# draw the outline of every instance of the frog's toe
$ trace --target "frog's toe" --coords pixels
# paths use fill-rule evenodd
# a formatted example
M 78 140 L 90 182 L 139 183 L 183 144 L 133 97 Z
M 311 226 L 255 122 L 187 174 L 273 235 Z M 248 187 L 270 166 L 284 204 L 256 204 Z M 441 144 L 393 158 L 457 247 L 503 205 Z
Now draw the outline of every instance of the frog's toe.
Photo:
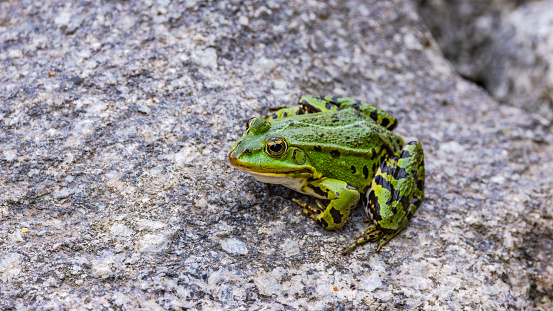
M 319 212 L 321 212 L 322 213 L 326 208 L 324 204 L 319 200 L 318 199 L 314 201 L 316 202 Z
M 342 255 L 345 255 L 357 247 L 369 241 L 371 241 L 377 239 L 382 236 L 382 232 L 378 229 L 376 225 L 374 225 L 374 224 L 370 226 L 358 236 L 357 237 L 354 242 L 353 242 L 347 247 L 342 251 Z
M 392 239 L 399 231 L 399 230 L 395 232 L 382 235 L 381 239 L 380 240 L 379 244 L 377 248 L 377 252 L 380 252 L 381 249 L 383 245 L 384 245 Z
M 297 199 L 292 199 L 292 201 L 303 207 L 303 208 L 302 212 L 307 216 L 317 221 L 319 221 L 319 219 L 318 215 L 324 211 L 324 209 L 310 205 L 307 203 Z M 321 202 L 317 202 L 318 205 Z

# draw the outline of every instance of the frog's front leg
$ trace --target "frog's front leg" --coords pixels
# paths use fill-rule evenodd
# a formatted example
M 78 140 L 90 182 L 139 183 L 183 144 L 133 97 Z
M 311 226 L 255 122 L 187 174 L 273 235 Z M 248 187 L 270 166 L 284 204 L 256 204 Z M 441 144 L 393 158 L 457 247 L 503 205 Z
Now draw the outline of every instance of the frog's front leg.
M 349 245 L 341 254 L 345 254 L 358 246 L 371 240 L 380 239 L 377 251 L 405 227 L 422 202 L 424 195 L 424 183 L 425 175 L 423 149 L 419 142 L 415 141 L 404 146 L 399 158 L 393 157 L 386 159 L 381 165 L 377 172 L 367 196 L 367 205 L 365 209 L 367 213 L 372 219 L 374 224 L 370 226 Z
M 360 198 L 360 194 L 358 190 L 344 182 L 339 180 L 328 178 L 324 178 L 312 181 L 308 181 L 302 190 L 305 193 L 319 198 L 331 200 L 326 209 L 322 203 L 317 202 L 318 207 L 311 206 L 299 200 L 293 200 L 304 208 L 304 213 L 309 217 L 313 219 L 326 230 L 335 230 L 341 228 L 349 218 L 353 209 L 357 204 Z

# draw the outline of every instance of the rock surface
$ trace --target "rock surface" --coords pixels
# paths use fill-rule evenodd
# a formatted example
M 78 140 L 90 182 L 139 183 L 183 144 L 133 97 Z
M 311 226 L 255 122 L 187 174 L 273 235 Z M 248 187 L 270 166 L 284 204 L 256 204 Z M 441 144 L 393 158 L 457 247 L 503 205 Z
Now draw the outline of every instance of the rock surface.
M 475 62 L 485 64 L 479 68 L 478 73 L 487 89 L 496 99 L 537 113 L 549 120 L 553 120 L 553 1 L 548 1 L 528 3 L 501 17 L 499 29 L 492 38 L 489 49 Z
M 444 58 L 417 15 L 411 1 L 187 1 L 180 3 L 162 1 L 120 1 L 67 3 L 59 1 L 2 1 L 0 7 L 0 307 L 10 309 L 244 309 L 305 310 L 387 309 L 544 310 L 553 308 L 552 202 L 553 139 L 549 123 L 518 108 L 497 105 L 483 90 L 459 77 Z M 416 136 L 425 148 L 427 175 L 426 199 L 406 230 L 376 254 L 376 244 L 369 244 L 344 257 L 337 253 L 365 227 L 362 211 L 358 209 L 348 224 L 339 232 L 326 232 L 304 217 L 289 198 L 302 196 L 280 186 L 261 184 L 228 165 L 225 153 L 244 130 L 244 121 L 273 107 L 292 104 L 304 93 L 347 95 L 372 102 L 394 114 L 401 121 L 396 131 L 404 137 Z
M 430 30 L 447 59 L 451 61 L 457 71 L 462 75 L 469 78 L 473 81 L 479 81 L 480 78 L 478 74 L 483 64 L 477 61 L 482 55 L 488 51 L 493 39 L 501 25 L 501 16 L 514 10 L 520 5 L 533 0 L 481 0 L 477 1 L 463 0 L 415 0 L 419 12 L 424 22 Z
M 419 12 L 446 56 L 461 75 L 483 86 L 498 101 L 536 113 L 549 120 L 553 119 L 553 74 L 552 70 L 553 46 L 552 40 L 553 26 L 553 1 L 511 0 L 494 0 L 474 1 L 462 0 L 446 1 L 440 0 L 430 1 L 416 0 Z

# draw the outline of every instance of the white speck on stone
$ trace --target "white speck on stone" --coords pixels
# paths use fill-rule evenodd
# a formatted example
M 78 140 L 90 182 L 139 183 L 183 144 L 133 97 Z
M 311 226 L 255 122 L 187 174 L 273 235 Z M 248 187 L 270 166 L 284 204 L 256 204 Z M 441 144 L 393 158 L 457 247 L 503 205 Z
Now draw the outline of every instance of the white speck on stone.
M 130 302 L 131 300 L 129 297 L 124 294 L 120 292 L 114 292 L 112 298 L 113 298 L 113 302 L 118 306 L 121 306 Z
M 496 184 L 503 185 L 505 182 L 505 177 L 501 175 L 497 175 L 493 177 L 490 180 L 491 182 Z
M 451 64 L 444 59 L 443 55 L 439 52 L 433 49 L 426 49 L 425 52 L 426 50 L 427 59 L 429 60 L 435 71 L 441 74 L 446 75 L 451 75 L 454 70 L 453 69 Z
M 221 222 L 218 224 L 218 228 L 220 232 L 219 234 L 227 234 L 231 233 L 234 228 L 234 227 L 231 226 L 223 222 Z
M 106 110 L 108 106 L 107 102 L 102 101 L 94 99 L 91 99 L 88 103 L 87 109 L 86 110 L 88 114 L 94 115 L 98 115 L 102 112 Z
M 17 154 L 16 150 L 12 149 L 11 150 L 7 150 L 3 151 L 3 155 L 6 160 L 8 161 L 12 161 L 16 158 Z
M 69 164 L 71 164 L 74 160 L 74 155 L 72 153 L 68 152 L 65 156 L 64 163 Z
M 185 5 L 187 8 L 191 8 L 197 5 L 197 0 L 186 0 Z
M 300 248 L 299 241 L 294 239 L 287 239 L 281 244 L 281 248 L 284 252 L 286 257 L 289 257 L 297 255 L 300 253 Z
M 54 191 L 52 195 L 54 199 L 61 199 L 66 198 L 75 192 L 74 191 L 73 189 L 66 188 L 62 188 L 62 189 Z
M 153 299 L 145 301 L 141 302 L 140 301 L 140 305 L 143 310 L 159 311 L 163 311 L 164 309 Z
M 406 48 L 410 50 L 422 50 L 422 46 L 418 39 L 417 38 L 413 33 L 406 33 L 403 37 L 403 44 L 404 42 Z
M 380 278 L 378 274 L 377 273 L 373 273 L 369 275 L 362 278 L 360 282 L 361 289 L 371 292 L 378 288 L 382 287 L 382 283 Z
M 145 253 L 153 253 L 162 251 L 168 247 L 171 235 L 167 234 L 146 234 L 139 242 L 139 251 Z
M 214 69 L 216 69 L 218 64 L 217 65 L 218 56 L 215 48 L 207 48 L 204 50 L 197 50 L 193 55 L 193 59 L 196 63 L 202 67 L 206 67 Z
M 243 26 L 247 26 L 249 23 L 249 18 L 245 16 L 240 16 L 238 20 L 238 23 Z
M 447 142 L 440 145 L 439 150 L 441 152 L 457 154 L 462 152 L 465 151 L 465 148 L 455 141 L 449 141 L 451 142 Z
M 54 22 L 55 24 L 60 26 L 64 26 L 68 25 L 71 19 L 72 15 L 70 10 L 63 10 L 55 17 Z
M 281 80 L 275 80 L 273 83 L 275 89 L 284 90 L 288 89 L 289 87 L 288 82 L 284 80 L 280 79 Z
M 85 137 L 89 134 L 93 132 L 93 121 L 88 119 L 84 119 L 86 120 L 76 121 L 72 131 L 71 132 L 72 137 L 67 141 L 66 145 L 72 146 L 76 146 L 82 143 Z
M 177 153 L 176 153 L 172 156 L 174 161 L 177 166 L 182 166 L 191 162 L 198 158 L 200 154 L 196 148 L 192 147 L 184 147 Z
M 487 294 L 492 295 L 497 295 L 503 292 L 508 292 L 510 288 L 504 283 L 500 280 L 499 280 L 492 286 L 488 286 L 484 287 L 485 291 Z
M 505 231 L 504 235 L 503 236 L 504 243 L 507 248 L 512 249 L 514 246 L 514 241 L 513 237 L 509 231 Z
M 229 253 L 243 255 L 248 253 L 248 251 L 247 247 L 245 243 L 237 239 L 233 238 L 230 238 L 223 240 L 220 242 L 223 249 L 224 250 Z
M 14 58 L 19 58 L 23 56 L 23 52 L 19 49 L 9 49 L 8 52 L 9 57 Z
M 102 278 L 106 278 L 110 277 L 113 273 L 112 267 L 115 261 L 115 255 L 111 252 L 107 252 L 102 256 L 96 258 L 92 260 L 92 272 L 93 276 Z
M 128 87 L 124 85 L 119 85 L 115 88 L 119 91 L 124 94 L 128 94 L 129 92 L 129 87 Z
M 369 261 L 369 264 L 373 271 L 383 272 L 386 271 L 387 266 L 386 265 L 382 260 L 380 256 L 378 255 L 372 255 Z
M 347 92 L 342 88 L 337 86 L 333 89 L 333 93 L 337 95 L 345 95 Z
M 45 282 L 44 280 L 43 286 L 48 287 L 58 287 L 59 285 L 59 280 L 51 276 Z
M 13 233 L 8 235 L 8 239 L 12 242 L 20 242 L 24 241 L 23 237 L 21 233 L 22 232 L 18 230 Z
M 207 207 L 207 203 L 208 204 L 206 199 L 205 198 L 201 198 L 197 200 L 196 199 L 195 203 L 197 207 L 202 208 L 203 208 Z
M 144 114 L 148 114 L 152 111 L 151 110 L 146 104 L 143 104 L 138 107 L 138 111 Z
M 280 60 L 273 59 L 269 59 L 264 57 L 262 57 L 257 60 L 255 65 L 254 68 L 259 71 L 265 72 L 269 72 L 278 66 L 280 62 Z
M 215 287 L 217 286 L 225 280 L 224 273 L 224 268 L 222 268 L 210 274 L 208 278 L 208 285 L 211 290 Z
M 136 222 L 136 224 L 140 230 L 155 230 L 163 228 L 167 226 L 167 224 L 162 222 L 150 220 L 148 219 L 143 219 Z
M 112 225 L 110 229 L 110 233 L 113 235 L 120 236 L 130 236 L 133 234 L 133 230 L 121 223 L 116 223 Z
M 39 169 L 31 169 L 27 174 L 28 177 L 32 177 L 37 175 L 41 172 L 40 171 Z
M 23 256 L 19 254 L 15 253 L 9 253 L 5 254 L 0 262 L 0 273 L 1 277 L 0 278 L 4 283 L 9 281 L 14 277 L 20 274 L 21 270 L 20 262 L 21 262 Z
M 261 294 L 265 295 L 269 295 L 276 294 L 281 290 L 281 285 L 273 275 L 264 271 L 260 269 L 257 277 L 253 278 L 254 283 L 257 287 Z

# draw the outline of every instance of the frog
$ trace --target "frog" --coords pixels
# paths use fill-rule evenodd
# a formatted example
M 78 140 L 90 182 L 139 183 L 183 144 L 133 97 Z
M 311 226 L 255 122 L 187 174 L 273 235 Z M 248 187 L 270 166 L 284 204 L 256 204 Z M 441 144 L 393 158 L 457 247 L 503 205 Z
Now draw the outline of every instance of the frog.
M 260 182 L 283 185 L 298 192 L 314 197 L 316 204 L 310 204 L 298 199 L 291 199 L 300 206 L 304 214 L 326 230 L 337 230 L 343 227 L 360 201 L 369 220 L 369 226 L 340 252 L 345 255 L 366 242 L 378 240 L 377 253 L 388 242 L 406 227 L 424 199 L 425 172 L 423 148 L 419 141 L 414 140 L 404 145 L 403 139 L 391 131 L 399 124 L 393 116 L 372 104 L 349 97 L 304 95 L 300 97 L 297 105 L 284 107 L 262 116 L 249 119 L 246 123 L 246 133 L 234 143 L 228 154 L 230 164 L 252 176 Z

